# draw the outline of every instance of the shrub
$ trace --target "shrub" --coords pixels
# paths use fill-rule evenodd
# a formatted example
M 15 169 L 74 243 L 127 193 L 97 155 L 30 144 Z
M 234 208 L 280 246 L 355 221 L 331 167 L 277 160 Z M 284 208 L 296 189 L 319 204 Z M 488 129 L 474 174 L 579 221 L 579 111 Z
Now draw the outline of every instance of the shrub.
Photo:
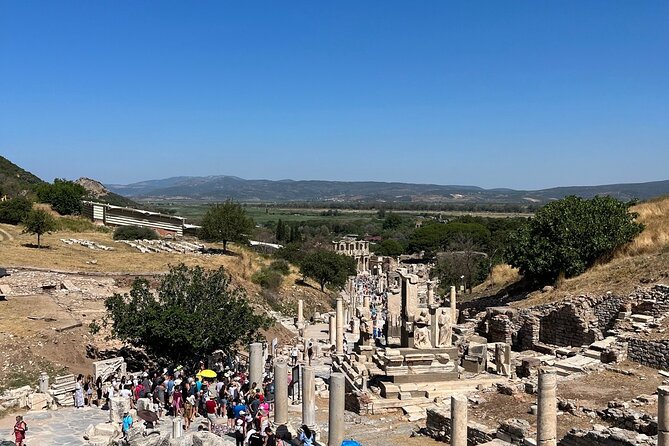
M 37 187 L 37 195 L 40 201 L 44 203 L 50 203 L 53 209 L 62 215 L 69 215 L 81 213 L 82 202 L 81 204 L 82 197 L 86 194 L 86 189 L 82 186 L 71 181 L 56 178 L 53 184 L 43 184 Z
M 286 260 L 280 259 L 272 262 L 269 267 L 271 269 L 278 272 L 283 275 L 288 275 L 290 272 L 290 265 Z
M 283 281 L 283 277 L 280 272 L 270 268 L 265 267 L 252 275 L 251 281 L 259 285 L 264 289 L 275 290 L 279 289 Z
M 114 231 L 113 238 L 115 240 L 155 240 L 160 238 L 156 231 L 150 228 L 135 226 L 123 226 L 118 228 Z
M 32 209 L 32 204 L 28 199 L 21 197 L 17 197 L 4 202 L 0 202 L 0 223 L 5 223 L 15 225 L 19 224 L 25 219 Z
M 103 226 L 97 225 L 85 218 L 81 217 L 62 217 L 57 220 L 57 231 L 82 232 L 109 232 L 109 229 Z

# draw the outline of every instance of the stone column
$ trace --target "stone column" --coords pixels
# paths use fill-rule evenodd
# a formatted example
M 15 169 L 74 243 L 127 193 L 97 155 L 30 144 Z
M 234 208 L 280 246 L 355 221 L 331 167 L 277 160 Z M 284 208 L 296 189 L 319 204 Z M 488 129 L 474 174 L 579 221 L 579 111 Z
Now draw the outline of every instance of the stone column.
M 557 443 L 557 434 L 556 430 L 557 418 L 557 400 L 556 396 L 557 380 L 555 370 L 551 368 L 546 368 L 539 371 L 538 389 L 537 426 L 537 446 L 555 446 Z
M 344 325 L 344 318 L 343 303 L 341 298 L 338 298 L 336 304 L 336 352 L 338 355 L 343 353 Z
M 431 308 L 434 304 L 434 291 L 433 287 L 434 283 L 433 281 L 428 281 L 426 282 L 427 288 L 427 306 Z
M 172 438 L 175 439 L 181 438 L 183 435 L 183 427 L 182 429 L 183 418 L 181 417 L 176 417 L 172 419 Z
M 467 425 L 468 423 L 467 418 L 468 398 L 464 395 L 457 394 L 451 397 L 451 437 L 450 446 L 467 446 Z
M 288 420 L 288 384 L 287 375 L 288 367 L 286 363 L 276 361 L 274 368 L 274 387 L 275 391 L 274 416 L 274 424 L 279 425 L 286 424 Z
M 370 296 L 367 294 L 366 293 L 363 297 L 363 307 L 368 310 L 370 309 Z
M 301 298 L 299 301 L 298 299 L 297 319 L 297 324 L 303 324 L 304 320 L 303 311 L 303 301 Z
M 263 347 L 261 343 L 251 343 L 249 346 L 249 383 L 251 384 L 255 382 L 259 387 L 262 383 L 264 366 L 263 361 Z
M 336 317 L 337 316 L 333 315 L 329 317 L 329 341 L 331 345 L 335 345 L 336 343 Z
M 302 424 L 312 427 L 315 425 L 315 393 L 314 368 L 306 366 L 302 368 Z
M 456 287 L 451 285 L 450 290 L 450 297 L 451 319 L 453 325 L 457 324 L 457 318 L 456 297 Z
M 328 438 L 328 446 L 340 446 L 344 438 L 344 420 L 345 398 L 345 378 L 343 373 L 336 372 L 330 374 L 329 395 L 329 415 Z
M 309 342 L 310 342 L 308 338 L 305 338 L 303 342 L 303 357 L 305 362 L 308 362 L 308 352 Z
M 42 372 L 40 373 L 39 382 L 39 392 L 42 393 L 48 393 L 49 389 L 49 377 L 47 373 L 46 372 Z
M 669 446 L 669 386 L 660 386 L 658 389 L 658 446 Z

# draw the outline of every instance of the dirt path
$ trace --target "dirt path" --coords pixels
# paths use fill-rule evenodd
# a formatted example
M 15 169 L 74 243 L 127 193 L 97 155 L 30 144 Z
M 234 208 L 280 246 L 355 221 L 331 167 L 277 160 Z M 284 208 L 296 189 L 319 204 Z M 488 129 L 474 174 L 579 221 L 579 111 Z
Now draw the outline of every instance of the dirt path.
M 14 240 L 14 238 L 11 234 L 4 230 L 5 229 L 0 228 L 0 241 L 4 241 L 5 240 L 10 241 Z

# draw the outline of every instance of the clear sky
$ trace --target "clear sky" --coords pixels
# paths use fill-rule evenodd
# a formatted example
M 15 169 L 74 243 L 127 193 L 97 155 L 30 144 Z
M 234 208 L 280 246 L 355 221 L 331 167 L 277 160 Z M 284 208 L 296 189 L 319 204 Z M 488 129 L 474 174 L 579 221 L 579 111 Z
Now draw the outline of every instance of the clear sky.
M 0 0 L 0 153 L 43 178 L 89 176 L 111 184 L 182 175 L 233 175 L 245 178 L 375 180 L 522 188 L 648 181 L 669 178 L 669 2 L 665 0 L 483 1 L 312 1 L 54 1 Z

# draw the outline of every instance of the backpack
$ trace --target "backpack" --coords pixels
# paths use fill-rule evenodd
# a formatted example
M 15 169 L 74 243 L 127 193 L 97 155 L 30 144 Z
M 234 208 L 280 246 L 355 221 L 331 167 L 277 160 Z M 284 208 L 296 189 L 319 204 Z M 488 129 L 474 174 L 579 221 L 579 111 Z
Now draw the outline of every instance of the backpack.
M 341 445 L 342 446 L 362 446 L 360 443 L 354 440 L 350 439 L 351 440 L 344 440 Z

